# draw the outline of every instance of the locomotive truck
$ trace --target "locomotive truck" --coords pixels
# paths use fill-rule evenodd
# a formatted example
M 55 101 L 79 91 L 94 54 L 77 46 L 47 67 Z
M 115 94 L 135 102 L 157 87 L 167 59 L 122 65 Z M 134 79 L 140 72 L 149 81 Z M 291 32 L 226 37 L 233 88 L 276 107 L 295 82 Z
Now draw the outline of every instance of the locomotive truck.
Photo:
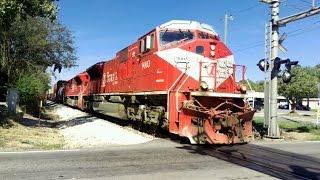
M 129 120 L 149 125 L 154 127 L 167 129 L 170 133 L 177 134 L 182 137 L 187 137 L 193 144 L 229 144 L 244 143 L 252 140 L 252 119 L 255 111 L 246 100 L 246 86 L 239 82 L 245 78 L 246 66 L 236 65 L 231 51 L 220 39 L 218 35 L 210 25 L 194 21 L 180 20 L 173 20 L 159 26 L 142 36 L 134 43 L 116 53 L 113 59 L 96 63 L 85 71 L 64 83 L 60 83 L 56 89 L 59 100 L 63 99 L 64 103 L 85 110 L 91 110 L 114 117 L 120 120 Z

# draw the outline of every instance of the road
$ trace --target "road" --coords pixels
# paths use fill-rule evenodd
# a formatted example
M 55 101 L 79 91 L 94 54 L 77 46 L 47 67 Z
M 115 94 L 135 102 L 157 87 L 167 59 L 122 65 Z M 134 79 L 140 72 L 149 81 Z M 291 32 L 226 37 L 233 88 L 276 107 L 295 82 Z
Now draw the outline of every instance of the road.
M 320 142 L 291 143 L 277 142 L 258 143 L 235 146 L 194 146 L 186 144 L 182 144 L 162 139 L 159 139 L 148 143 L 139 145 L 121 146 L 114 146 L 97 149 L 88 149 L 65 151 L 29 152 L 20 152 L 12 153 L 8 152 L 0 153 L 0 171 L 1 179 L 162 179 L 269 179 L 273 179 L 277 178 L 284 179 L 320 179 Z

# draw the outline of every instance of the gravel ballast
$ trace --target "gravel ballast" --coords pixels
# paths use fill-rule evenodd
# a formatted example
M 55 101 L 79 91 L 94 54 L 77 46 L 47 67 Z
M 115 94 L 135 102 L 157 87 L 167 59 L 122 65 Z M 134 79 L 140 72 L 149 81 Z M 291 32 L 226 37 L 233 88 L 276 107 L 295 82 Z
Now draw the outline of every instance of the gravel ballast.
M 59 121 L 66 121 L 65 125 L 62 126 L 59 131 L 64 136 L 65 144 L 65 148 L 78 148 L 97 147 L 101 147 L 109 145 L 127 145 L 145 143 L 154 139 L 154 137 L 131 128 L 127 127 L 123 127 L 113 123 L 109 122 L 106 120 L 95 117 L 89 114 L 76 109 L 71 108 L 63 105 L 57 105 L 52 111 L 55 115 L 59 116 Z

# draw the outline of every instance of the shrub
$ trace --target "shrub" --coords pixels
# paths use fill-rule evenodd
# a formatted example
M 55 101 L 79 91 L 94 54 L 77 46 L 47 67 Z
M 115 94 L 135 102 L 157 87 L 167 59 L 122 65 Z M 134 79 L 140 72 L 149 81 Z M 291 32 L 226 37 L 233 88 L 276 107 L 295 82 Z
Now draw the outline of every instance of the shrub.
M 27 74 L 23 75 L 19 78 L 15 84 L 16 88 L 19 90 L 20 96 L 20 104 L 21 106 L 25 106 L 26 112 L 30 113 L 35 115 L 39 113 L 39 101 L 44 98 L 45 94 L 49 87 L 48 85 L 50 81 L 48 74 L 41 72 L 37 72 L 33 74 Z

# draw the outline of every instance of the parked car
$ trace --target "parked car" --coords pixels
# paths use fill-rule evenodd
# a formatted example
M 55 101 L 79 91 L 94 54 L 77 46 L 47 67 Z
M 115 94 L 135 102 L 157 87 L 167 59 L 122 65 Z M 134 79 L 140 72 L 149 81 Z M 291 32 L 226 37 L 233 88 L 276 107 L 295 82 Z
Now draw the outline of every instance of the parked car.
M 289 103 L 287 104 L 280 104 L 278 108 L 281 109 L 289 109 Z
M 258 110 L 256 111 L 261 111 L 263 109 L 264 105 L 264 103 L 262 101 L 256 100 L 254 102 L 254 109 Z M 253 106 L 253 101 L 249 101 L 251 106 Z
M 311 110 L 310 107 L 309 107 L 302 105 L 297 105 L 296 108 L 296 110 L 301 110 L 310 111 Z

